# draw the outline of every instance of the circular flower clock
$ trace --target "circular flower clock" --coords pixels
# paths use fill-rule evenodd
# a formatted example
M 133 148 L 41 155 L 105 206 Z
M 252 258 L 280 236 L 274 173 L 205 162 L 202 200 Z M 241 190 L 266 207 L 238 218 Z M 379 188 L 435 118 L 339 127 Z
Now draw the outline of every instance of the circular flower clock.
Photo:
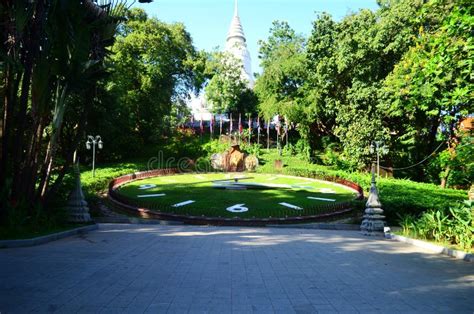
M 152 177 L 119 184 L 112 189 L 115 199 L 132 207 L 173 215 L 199 217 L 217 217 L 229 219 L 258 219 L 300 217 L 322 214 L 336 210 L 359 196 L 357 189 L 340 184 L 316 179 L 275 174 L 243 173 L 187 173 Z

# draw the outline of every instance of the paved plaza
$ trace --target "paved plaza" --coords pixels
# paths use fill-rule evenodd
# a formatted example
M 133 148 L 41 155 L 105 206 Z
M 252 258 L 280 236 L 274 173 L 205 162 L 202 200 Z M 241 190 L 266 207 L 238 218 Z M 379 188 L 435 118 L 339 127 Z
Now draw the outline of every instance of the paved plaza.
M 127 312 L 132 313 L 319 313 L 474 313 L 474 264 L 427 252 L 407 244 L 381 239 L 367 238 L 354 231 L 335 231 L 302 229 L 137 225 L 113 225 L 101 224 L 99 230 L 84 235 L 72 237 L 35 247 L 0 250 L 0 313 L 50 312 L 71 313 Z

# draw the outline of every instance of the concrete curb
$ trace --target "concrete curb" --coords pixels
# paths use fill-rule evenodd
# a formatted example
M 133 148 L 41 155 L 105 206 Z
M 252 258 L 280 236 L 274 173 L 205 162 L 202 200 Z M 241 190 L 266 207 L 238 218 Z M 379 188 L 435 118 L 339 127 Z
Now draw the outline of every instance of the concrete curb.
M 182 225 L 185 223 L 178 221 L 157 220 L 155 219 L 144 219 L 133 217 L 95 217 L 94 219 L 96 223 L 103 223 L 130 224 L 137 224 L 164 225 Z
M 311 224 L 300 224 L 278 225 L 267 225 L 267 227 L 278 228 L 289 228 L 310 229 L 334 230 L 343 230 L 356 231 L 360 231 L 360 225 L 351 224 L 333 223 L 313 223 Z
M 87 233 L 85 232 L 97 230 L 99 225 L 95 224 L 81 227 L 61 232 L 51 234 L 34 238 L 27 239 L 11 240 L 0 240 L 0 248 L 13 248 L 34 246 L 43 244 L 78 234 Z
M 429 250 L 435 253 L 447 255 L 454 258 L 463 260 L 469 262 L 474 262 L 474 254 L 468 253 L 461 251 L 452 249 L 420 240 L 416 239 L 413 239 L 398 235 L 389 233 L 389 238 L 397 241 L 407 243 L 419 247 Z
M 185 222 L 164 220 L 150 219 L 144 219 L 132 217 L 96 217 L 94 219 L 96 223 L 115 224 L 129 224 L 170 225 L 185 225 Z M 360 225 L 337 223 L 315 223 L 313 224 L 290 224 L 284 225 L 270 224 L 262 226 L 256 226 L 258 227 L 281 228 L 288 228 L 311 229 L 334 230 L 345 230 L 356 231 L 360 230 Z M 249 227 L 255 227 L 254 225 Z

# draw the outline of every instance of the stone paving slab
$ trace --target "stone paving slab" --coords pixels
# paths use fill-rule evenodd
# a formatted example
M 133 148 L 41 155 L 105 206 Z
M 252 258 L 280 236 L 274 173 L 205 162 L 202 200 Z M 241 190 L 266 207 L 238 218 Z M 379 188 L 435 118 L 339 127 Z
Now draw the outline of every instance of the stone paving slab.
M 9 313 L 251 313 L 474 313 L 474 264 L 441 256 L 407 244 L 362 236 L 358 232 L 303 229 L 180 226 L 142 225 L 115 225 L 101 224 L 99 230 L 34 247 L 0 250 L 0 313 Z

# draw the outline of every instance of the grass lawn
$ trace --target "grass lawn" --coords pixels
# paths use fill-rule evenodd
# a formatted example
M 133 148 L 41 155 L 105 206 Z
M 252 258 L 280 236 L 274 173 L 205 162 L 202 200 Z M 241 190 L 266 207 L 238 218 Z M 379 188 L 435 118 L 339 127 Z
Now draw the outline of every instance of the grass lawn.
M 186 174 L 158 177 L 135 181 L 121 187 L 118 192 L 128 197 L 136 204 L 143 207 L 179 214 L 199 216 L 220 217 L 262 218 L 307 215 L 314 215 L 322 212 L 321 205 L 325 205 L 352 200 L 356 197 L 356 192 L 344 186 L 328 182 L 305 178 L 271 174 L 241 173 L 235 174 L 212 173 L 214 174 Z M 273 188 L 263 189 L 230 190 L 216 188 L 212 185 L 225 183 L 220 181 L 212 183 L 216 180 L 232 180 L 236 177 L 245 177 L 249 179 L 239 181 L 239 183 L 264 185 Z M 241 203 L 248 211 L 235 213 L 225 209 Z M 287 203 L 302 208 L 302 210 L 290 208 L 279 203 Z M 195 201 L 184 206 L 174 207 L 172 206 L 187 201 Z M 157 186 L 149 189 L 140 189 L 140 187 L 148 184 Z M 155 194 L 162 195 L 154 197 L 138 197 L 145 195 L 153 195 Z M 307 197 L 321 198 L 326 200 L 311 199 Z

